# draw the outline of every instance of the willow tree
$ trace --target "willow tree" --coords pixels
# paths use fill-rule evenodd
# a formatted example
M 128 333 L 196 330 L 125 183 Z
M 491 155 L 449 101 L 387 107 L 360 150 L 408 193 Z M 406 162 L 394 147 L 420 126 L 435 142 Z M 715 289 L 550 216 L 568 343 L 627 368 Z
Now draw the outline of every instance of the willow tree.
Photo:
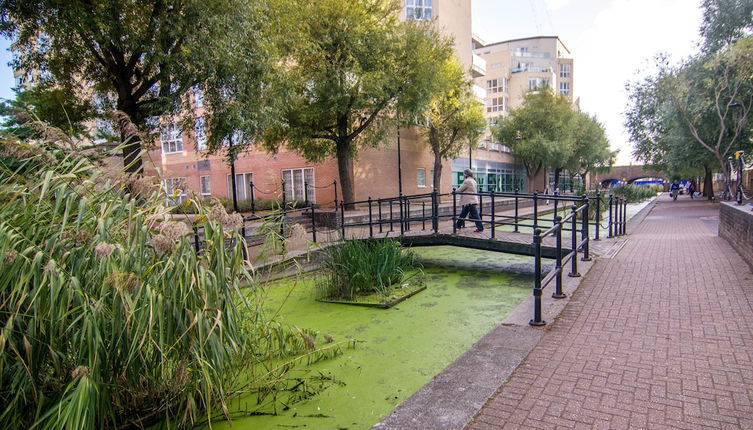
M 268 150 L 277 151 L 283 143 L 311 161 L 320 161 L 331 156 L 336 156 L 344 203 L 354 202 L 354 158 L 361 147 L 376 146 L 382 142 L 390 124 L 403 117 L 413 117 L 425 107 L 435 87 L 438 66 L 453 54 L 450 41 L 433 28 L 432 23 L 399 19 L 400 2 L 392 0 L 320 0 L 313 2 L 300 2 L 294 5 L 290 31 L 299 36 L 298 43 L 292 46 L 287 61 L 287 79 L 295 94 L 289 102 L 284 124 L 269 130 L 264 140 Z
M 493 131 L 495 138 L 509 146 L 525 167 L 529 183 L 544 169 L 561 169 L 573 153 L 573 119 L 574 113 L 566 97 L 554 94 L 549 88 L 527 93 L 524 97 L 523 103 L 518 109 L 511 109 L 509 115 L 500 119 Z
M 478 138 L 483 134 L 486 124 L 484 116 L 482 103 L 478 101 L 472 90 L 472 82 L 467 78 L 463 69 L 456 59 L 449 59 L 441 66 L 439 80 L 440 87 L 433 97 L 426 112 L 427 120 L 423 128 L 434 157 L 434 163 L 433 184 L 436 189 L 441 190 L 442 161 L 449 159 L 456 158 L 464 147 L 469 146 L 473 148 L 477 146 Z
M 256 86 L 263 85 L 265 74 L 261 72 L 275 60 L 266 55 L 268 10 L 265 0 L 217 0 L 208 2 L 199 0 L 105 0 L 93 2 L 86 0 L 0 0 L 2 15 L 0 34 L 14 39 L 13 47 L 18 53 L 15 65 L 19 68 L 48 71 L 56 84 L 76 93 L 98 93 L 114 100 L 112 108 L 121 113 L 118 118 L 123 148 L 124 163 L 128 172 L 142 172 L 141 152 L 143 145 L 140 136 L 154 127 L 156 118 L 179 112 L 189 89 L 217 74 L 238 71 L 238 62 L 243 61 L 247 75 L 243 79 L 257 78 Z M 223 99 L 227 90 L 220 85 L 211 85 L 205 90 L 216 93 L 215 100 Z M 221 83 L 231 81 L 229 77 L 215 82 Z M 261 112 L 265 106 L 259 106 L 254 112 Z

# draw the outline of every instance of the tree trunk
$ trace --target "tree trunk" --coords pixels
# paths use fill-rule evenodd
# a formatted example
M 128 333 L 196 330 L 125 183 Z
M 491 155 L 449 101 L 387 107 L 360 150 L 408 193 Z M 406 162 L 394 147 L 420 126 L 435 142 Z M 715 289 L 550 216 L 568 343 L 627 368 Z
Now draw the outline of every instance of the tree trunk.
M 124 107 L 125 103 L 118 101 L 118 108 L 121 113 L 118 116 L 118 122 L 121 138 L 121 143 L 123 146 L 123 155 L 124 171 L 130 174 L 143 175 L 143 165 L 141 157 L 141 140 L 137 130 L 136 124 L 137 114 L 134 108 L 130 108 Z
M 704 165 L 704 182 L 703 193 L 707 198 L 709 200 L 713 199 L 714 195 L 712 177 L 712 171 L 708 165 Z
M 338 166 L 338 170 L 343 197 L 342 198 L 345 205 L 345 209 L 350 210 L 354 209 L 352 203 L 355 201 L 353 185 L 353 160 L 350 151 L 351 140 L 343 139 L 336 143 L 336 153 Z
M 442 188 L 441 185 L 442 163 L 442 156 L 435 152 L 434 157 L 434 163 L 433 184 L 433 188 L 441 193 Z
M 554 188 L 551 190 L 549 190 L 553 193 L 555 189 L 557 189 L 559 186 L 559 180 L 562 169 L 562 168 L 558 168 L 560 167 L 554 169 Z

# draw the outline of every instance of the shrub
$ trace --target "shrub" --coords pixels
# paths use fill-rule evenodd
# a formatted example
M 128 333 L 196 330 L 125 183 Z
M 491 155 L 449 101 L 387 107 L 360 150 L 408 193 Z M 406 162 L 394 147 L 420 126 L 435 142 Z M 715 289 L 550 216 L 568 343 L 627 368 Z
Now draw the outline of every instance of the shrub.
M 326 358 L 338 352 L 335 344 L 315 350 L 314 333 L 287 328 L 266 319 L 255 299 L 247 300 L 239 288 L 252 282 L 243 257 L 243 239 L 230 227 L 238 221 L 219 207 L 205 208 L 201 202 L 192 201 L 204 232 L 202 252 L 194 252 L 188 225 L 170 220 L 164 197 L 151 178 L 107 178 L 87 159 L 57 150 L 16 149 L 22 145 L 0 141 L 0 154 L 18 161 L 0 165 L 0 428 L 43 428 L 108 429 L 149 426 L 167 418 L 174 427 L 191 426 L 218 411 L 227 411 L 228 397 L 235 392 L 256 393 L 269 404 L 292 378 L 284 376 L 294 361 L 305 357 Z
M 656 196 L 657 192 L 654 187 L 634 185 L 619 185 L 612 188 L 612 194 L 621 198 L 625 198 L 629 202 L 639 202 L 652 197 Z
M 327 249 L 322 269 L 324 273 L 318 284 L 320 298 L 342 298 L 351 300 L 358 295 L 378 294 L 383 297 L 389 296 L 394 285 L 404 280 L 417 265 L 415 254 L 411 251 L 402 248 L 398 242 L 388 239 L 376 240 L 347 240 L 341 244 L 333 246 Z

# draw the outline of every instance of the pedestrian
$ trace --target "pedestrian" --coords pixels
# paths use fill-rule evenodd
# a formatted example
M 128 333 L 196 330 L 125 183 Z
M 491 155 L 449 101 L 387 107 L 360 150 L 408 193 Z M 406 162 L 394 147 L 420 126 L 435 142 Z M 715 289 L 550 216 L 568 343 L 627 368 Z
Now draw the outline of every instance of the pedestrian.
M 694 195 L 696 191 L 696 185 L 694 181 L 691 181 L 688 187 L 688 191 L 690 195 L 691 199 L 694 199 Z
M 474 232 L 483 232 L 484 229 L 478 211 L 477 183 L 473 176 L 473 172 L 469 169 L 464 169 L 464 180 L 460 187 L 456 190 L 456 193 L 462 193 L 459 200 L 462 207 L 461 212 L 457 221 L 456 226 L 459 230 L 465 227 L 465 217 L 469 215 L 469 220 L 475 221 L 476 229 Z
M 550 189 L 547 185 L 544 190 L 544 195 L 547 196 L 550 194 Z M 546 200 L 546 205 L 549 205 L 550 202 L 548 198 Z

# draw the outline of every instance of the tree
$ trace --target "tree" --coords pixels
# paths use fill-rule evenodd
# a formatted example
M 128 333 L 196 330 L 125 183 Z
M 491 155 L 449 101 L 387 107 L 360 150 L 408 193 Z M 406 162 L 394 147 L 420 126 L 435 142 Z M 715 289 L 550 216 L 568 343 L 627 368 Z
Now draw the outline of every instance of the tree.
M 580 112 L 574 112 L 573 120 L 574 124 L 572 128 L 573 132 L 573 151 L 571 156 L 566 163 L 566 167 L 571 174 L 580 174 L 585 179 L 586 175 L 593 170 L 607 167 L 613 164 L 616 156 L 616 152 L 612 151 L 603 126 L 596 117 Z
M 344 203 L 354 202 L 353 161 L 360 147 L 379 145 L 389 126 L 400 118 L 415 118 L 417 113 L 423 111 L 435 86 L 438 66 L 453 54 L 450 41 L 435 30 L 429 22 L 399 21 L 400 3 L 392 0 L 321 0 L 314 2 L 298 2 L 294 30 L 299 37 L 299 43 L 292 47 L 287 63 L 287 81 L 294 90 L 285 115 L 285 123 L 269 130 L 263 141 L 269 150 L 276 151 L 283 144 L 297 151 L 310 161 L 319 161 L 333 155 L 337 158 Z
M 53 87 L 47 84 L 41 84 L 29 89 L 18 89 L 14 100 L 5 100 L 0 103 L 0 116 L 6 117 L 1 126 L 21 140 L 43 138 L 44 132 L 42 125 L 62 130 L 73 137 L 83 136 L 86 132 L 84 121 L 92 119 L 95 113 L 92 104 L 85 100 L 81 100 L 71 93 L 61 88 Z
M 461 65 L 453 58 L 447 60 L 442 66 L 439 81 L 442 86 L 433 97 L 426 113 L 427 121 L 424 130 L 434 157 L 434 172 L 433 183 L 435 188 L 441 190 L 442 161 L 457 157 L 462 149 L 467 145 L 475 147 L 486 126 L 483 110 L 483 106 L 476 98 L 472 91 L 471 83 L 466 77 Z
M 703 0 L 702 4 L 703 14 L 703 21 L 700 33 L 704 40 L 704 51 L 708 53 L 718 52 L 731 46 L 733 42 L 750 34 L 753 29 L 753 0 Z
M 522 106 L 511 110 L 509 116 L 501 118 L 497 126 L 492 129 L 495 138 L 509 146 L 515 155 L 519 157 L 526 169 L 529 182 L 533 181 L 542 169 L 562 169 L 565 161 L 571 158 L 574 143 L 572 137 L 573 117 L 574 113 L 566 97 L 556 95 L 548 88 L 526 93 Z
M 262 1 L 228 0 L 207 1 L 195 0 L 140 0 L 132 1 L 106 0 L 94 2 L 86 0 L 0 0 L 2 15 L 0 34 L 15 39 L 14 47 L 19 53 L 15 65 L 22 68 L 49 71 L 58 85 L 74 93 L 83 93 L 93 90 L 97 93 L 114 95 L 114 108 L 121 113 L 118 120 L 123 146 L 124 163 L 128 172 L 141 173 L 142 134 L 151 130 L 160 116 L 177 113 L 187 101 L 184 94 L 199 83 L 205 84 L 210 100 L 224 100 L 233 95 L 224 84 L 233 79 L 225 74 L 238 71 L 238 65 L 243 61 L 247 79 L 256 78 L 256 88 L 262 84 L 266 68 L 276 60 L 258 53 L 266 53 L 265 20 L 266 13 Z M 214 139 L 221 138 L 221 121 L 210 121 L 210 131 L 217 128 Z M 223 114 L 221 109 L 210 110 L 208 116 Z M 225 78 L 212 80 L 208 78 L 219 75 Z M 252 112 L 264 112 L 263 105 Z

